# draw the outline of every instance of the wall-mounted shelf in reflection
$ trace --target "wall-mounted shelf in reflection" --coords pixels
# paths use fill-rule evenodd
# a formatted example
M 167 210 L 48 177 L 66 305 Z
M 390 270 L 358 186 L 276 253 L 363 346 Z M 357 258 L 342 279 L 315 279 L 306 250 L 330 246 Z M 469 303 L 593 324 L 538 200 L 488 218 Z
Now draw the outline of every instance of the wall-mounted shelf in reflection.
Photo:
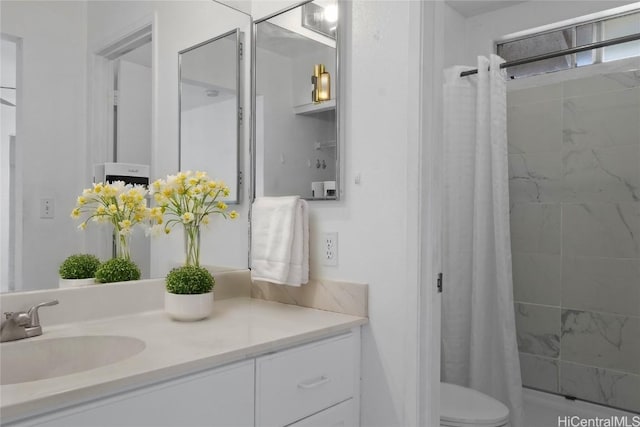
M 330 100 L 318 103 L 312 103 L 295 106 L 293 108 L 294 114 L 303 115 L 309 115 L 336 109 L 336 102 L 335 98 Z
M 335 140 L 333 141 L 327 141 L 315 142 L 314 145 L 315 150 L 331 149 L 335 149 L 336 147 L 336 142 Z

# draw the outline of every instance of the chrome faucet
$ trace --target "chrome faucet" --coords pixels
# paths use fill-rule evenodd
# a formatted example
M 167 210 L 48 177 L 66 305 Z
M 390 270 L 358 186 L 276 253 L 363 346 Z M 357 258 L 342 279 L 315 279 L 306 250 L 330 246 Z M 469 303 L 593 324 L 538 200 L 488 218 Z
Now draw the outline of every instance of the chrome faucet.
M 5 319 L 0 326 L 0 342 L 12 341 L 42 335 L 42 329 L 40 322 L 38 311 L 39 307 L 58 305 L 58 300 L 49 301 L 37 304 L 25 312 L 5 312 Z

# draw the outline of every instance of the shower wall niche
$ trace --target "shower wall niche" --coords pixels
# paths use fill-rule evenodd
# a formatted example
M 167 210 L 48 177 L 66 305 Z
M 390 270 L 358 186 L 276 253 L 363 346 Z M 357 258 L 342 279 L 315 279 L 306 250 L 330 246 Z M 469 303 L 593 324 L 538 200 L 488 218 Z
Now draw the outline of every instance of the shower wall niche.
M 509 166 L 514 290 L 518 342 L 523 382 L 525 386 L 579 398 L 640 413 L 640 71 L 631 71 L 596 76 L 509 92 L 508 113 Z

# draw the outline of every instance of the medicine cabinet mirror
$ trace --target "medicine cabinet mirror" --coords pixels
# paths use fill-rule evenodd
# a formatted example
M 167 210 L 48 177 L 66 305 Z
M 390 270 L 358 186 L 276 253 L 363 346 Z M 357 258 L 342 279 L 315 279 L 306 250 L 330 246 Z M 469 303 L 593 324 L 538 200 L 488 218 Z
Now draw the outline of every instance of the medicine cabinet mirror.
M 339 22 L 337 1 L 316 0 L 255 22 L 254 27 L 254 112 L 253 116 L 254 172 L 254 196 L 274 196 L 297 195 L 310 200 L 336 200 L 340 197 L 339 176 L 339 91 L 338 46 Z
M 235 30 L 185 50 L 179 53 L 180 80 L 180 169 L 196 171 L 216 171 L 216 178 L 224 181 L 231 190 L 229 198 L 223 200 L 228 203 L 239 203 L 239 190 L 240 102 L 240 29 Z

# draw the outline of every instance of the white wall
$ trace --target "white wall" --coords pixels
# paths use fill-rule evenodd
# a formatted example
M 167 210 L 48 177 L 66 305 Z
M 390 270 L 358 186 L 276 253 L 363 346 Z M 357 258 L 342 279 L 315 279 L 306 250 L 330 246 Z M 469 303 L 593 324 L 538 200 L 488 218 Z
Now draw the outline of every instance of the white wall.
M 310 202 L 311 277 L 367 282 L 370 286 L 370 323 L 363 332 L 362 426 L 416 426 L 417 327 L 419 236 L 419 159 L 420 3 L 416 2 L 354 1 L 343 3 L 341 19 L 352 17 L 351 27 L 342 33 L 346 38 L 343 66 L 344 145 L 343 166 L 344 198 L 338 202 Z M 320 235 L 336 230 L 339 234 L 339 265 L 335 267 L 322 266 Z M 259 1 L 252 4 L 254 20 L 285 7 L 283 2 Z M 354 184 L 355 175 L 361 175 L 361 185 Z
M 181 121 L 182 132 L 181 143 L 184 148 L 181 160 L 184 169 L 195 171 L 200 170 L 208 170 L 215 175 L 215 179 L 220 179 L 230 185 L 237 179 L 237 151 L 234 144 L 217 144 L 218 141 L 235 141 L 237 137 L 236 119 L 237 115 L 236 100 L 232 98 L 191 109 L 182 112 Z M 215 170 L 211 168 L 212 163 L 216 165 Z
M 152 88 L 151 84 L 152 76 L 152 70 L 148 67 L 124 60 L 120 60 L 118 74 L 118 123 L 117 158 L 118 162 L 150 165 L 151 156 L 151 120 Z
M 445 2 L 442 11 L 445 23 L 444 28 L 444 38 L 446 46 L 444 50 L 444 68 L 456 65 L 460 65 L 465 63 L 466 45 L 467 45 L 466 34 L 466 18 Z
M 239 27 L 245 32 L 245 51 L 250 51 L 249 29 L 249 17 L 224 5 L 207 0 L 171 1 L 89 2 L 88 10 L 89 38 L 89 49 L 92 54 L 109 42 L 144 22 L 153 21 L 153 78 L 152 147 L 151 170 L 152 180 L 178 171 L 178 52 Z M 226 221 L 221 218 L 214 219 L 202 236 L 202 263 L 246 268 L 248 253 L 247 229 L 248 225 L 248 184 L 242 187 L 242 204 L 236 207 L 241 217 L 234 221 Z M 184 247 L 182 231 L 177 228 L 170 236 L 163 236 L 151 241 L 151 277 L 164 276 L 173 264 L 182 263 L 184 258 Z M 248 144 L 250 118 L 246 114 L 242 135 L 243 142 L 241 163 L 246 176 L 249 169 Z M 249 81 L 248 62 L 245 55 L 242 73 L 243 80 Z M 249 108 L 249 92 L 242 97 L 246 112 Z
M 2 1 L 1 27 L 3 32 L 22 39 L 22 69 L 19 73 L 19 85 L 16 138 L 19 181 L 18 188 L 22 189 L 23 205 L 17 207 L 23 221 L 22 238 L 18 229 L 16 237 L 24 244 L 21 253 L 24 264 L 23 270 L 18 259 L 15 275 L 21 275 L 24 290 L 56 287 L 58 266 L 66 256 L 83 249 L 81 233 L 77 232 L 75 223 L 68 217 L 77 195 L 68 183 L 79 182 L 85 174 L 86 70 L 86 4 L 82 2 L 32 1 Z M 40 198 L 53 198 L 55 202 L 55 219 L 41 219 L 39 214 Z

